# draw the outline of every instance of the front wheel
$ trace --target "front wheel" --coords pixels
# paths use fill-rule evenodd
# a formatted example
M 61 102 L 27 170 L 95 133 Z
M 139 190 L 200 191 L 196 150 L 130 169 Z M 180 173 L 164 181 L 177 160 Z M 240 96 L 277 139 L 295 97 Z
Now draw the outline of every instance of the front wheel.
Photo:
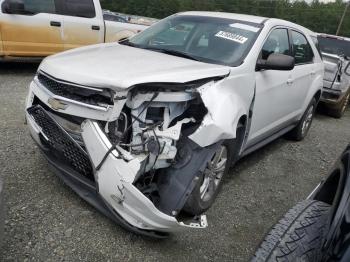
M 309 105 L 300 121 L 296 127 L 288 133 L 288 137 L 293 140 L 298 141 L 302 141 L 307 135 L 310 129 L 315 113 L 317 105 L 317 102 L 315 98 L 313 98 Z
M 207 162 L 206 168 L 200 176 L 197 184 L 193 190 L 186 203 L 184 207 L 184 211 L 189 214 L 194 216 L 199 215 L 203 213 L 211 207 L 215 200 L 221 188 L 223 178 L 228 171 L 230 166 L 228 162 L 230 158 L 230 149 L 226 144 L 222 144 L 208 163 Z

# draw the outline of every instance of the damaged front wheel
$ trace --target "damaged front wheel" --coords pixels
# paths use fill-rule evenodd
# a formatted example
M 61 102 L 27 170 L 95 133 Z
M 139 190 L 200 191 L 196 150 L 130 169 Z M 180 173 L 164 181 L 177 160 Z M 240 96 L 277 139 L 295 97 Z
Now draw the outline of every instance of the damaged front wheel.
M 189 214 L 194 215 L 199 215 L 203 213 L 211 207 L 215 200 L 221 188 L 222 182 L 224 175 L 229 171 L 229 166 L 228 159 L 230 159 L 230 153 L 229 148 L 223 143 L 218 149 L 213 156 L 208 162 L 204 171 L 199 178 L 198 182 L 188 199 L 184 207 L 184 211 Z

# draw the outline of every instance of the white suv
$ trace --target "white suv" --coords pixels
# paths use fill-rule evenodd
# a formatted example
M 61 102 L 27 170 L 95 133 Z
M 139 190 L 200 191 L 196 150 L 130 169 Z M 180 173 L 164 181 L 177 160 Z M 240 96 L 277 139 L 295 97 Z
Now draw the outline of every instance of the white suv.
M 206 217 L 201 214 L 211 206 L 219 191 L 223 177 L 237 160 L 286 133 L 295 140 L 302 140 L 308 133 L 316 107 L 321 95 L 324 68 L 321 58 L 306 29 L 298 25 L 282 20 L 235 14 L 202 12 L 186 12 L 166 18 L 138 35 L 124 42 L 86 47 L 49 57 L 43 61 L 34 80 L 31 84 L 27 104 L 27 118 L 31 133 L 58 175 L 85 199 L 128 229 L 141 234 L 160 236 L 185 226 L 199 228 L 206 227 Z M 188 223 L 181 222 L 184 212 L 198 219 Z

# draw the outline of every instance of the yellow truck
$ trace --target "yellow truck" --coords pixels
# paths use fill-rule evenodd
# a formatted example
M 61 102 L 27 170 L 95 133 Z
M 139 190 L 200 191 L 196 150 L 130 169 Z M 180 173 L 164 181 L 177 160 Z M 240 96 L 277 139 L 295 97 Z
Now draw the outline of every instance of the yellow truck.
M 20 59 L 27 58 L 31 59 L 36 58 L 40 58 L 66 50 L 82 46 L 101 43 L 118 41 L 129 37 L 147 28 L 148 26 L 114 21 L 108 21 L 103 18 L 103 12 L 99 0 L 0 0 L 0 60 Z

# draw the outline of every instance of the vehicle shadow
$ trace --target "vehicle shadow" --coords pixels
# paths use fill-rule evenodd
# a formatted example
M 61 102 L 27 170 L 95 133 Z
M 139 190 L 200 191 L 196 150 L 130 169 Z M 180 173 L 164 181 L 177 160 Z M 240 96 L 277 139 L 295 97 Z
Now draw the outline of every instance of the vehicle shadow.
M 38 62 L 0 62 L 0 75 L 9 74 L 34 74 L 36 71 L 40 63 Z
M 230 170 L 229 175 L 225 177 L 224 182 L 225 183 L 226 183 L 236 178 L 248 168 L 252 165 L 254 165 L 260 161 L 261 161 L 269 155 L 274 152 L 278 152 L 283 147 L 287 144 L 293 142 L 289 140 L 282 136 L 276 140 L 249 154 L 238 160 L 233 167 L 230 168 Z
M 239 177 L 240 173 L 244 172 L 249 166 L 254 165 L 265 158 L 269 155 L 278 152 L 284 147 L 289 144 L 295 143 L 299 143 L 301 142 L 296 142 L 288 139 L 286 136 L 283 136 L 257 150 L 237 161 L 237 162 L 230 170 L 229 175 L 224 178 L 224 183 L 230 182 L 230 181 Z M 315 115 L 315 120 L 322 121 L 332 121 L 336 120 L 325 113 L 319 108 L 318 108 Z

